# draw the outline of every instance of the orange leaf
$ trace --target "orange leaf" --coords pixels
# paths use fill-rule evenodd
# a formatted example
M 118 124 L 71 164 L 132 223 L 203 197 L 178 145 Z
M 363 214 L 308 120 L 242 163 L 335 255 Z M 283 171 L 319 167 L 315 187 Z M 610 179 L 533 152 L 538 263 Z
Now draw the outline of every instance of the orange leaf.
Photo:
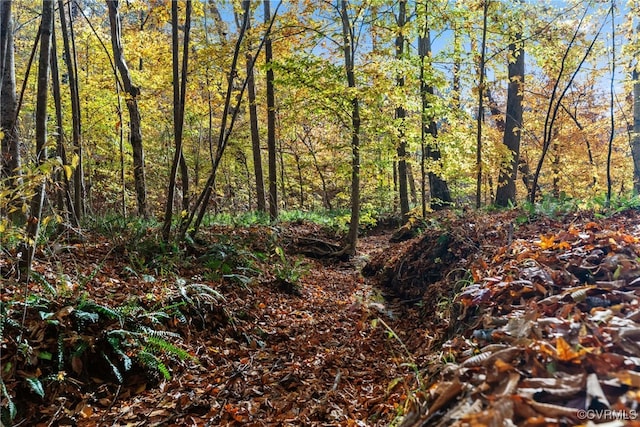
M 546 249 L 552 248 L 554 245 L 555 240 L 555 236 L 545 236 L 541 235 L 540 237 L 540 241 L 541 242 L 537 243 L 543 250 Z
M 558 336 L 556 343 L 557 359 L 561 361 L 572 361 L 581 357 L 587 351 L 581 351 L 577 352 L 571 348 L 571 347 L 564 338 Z

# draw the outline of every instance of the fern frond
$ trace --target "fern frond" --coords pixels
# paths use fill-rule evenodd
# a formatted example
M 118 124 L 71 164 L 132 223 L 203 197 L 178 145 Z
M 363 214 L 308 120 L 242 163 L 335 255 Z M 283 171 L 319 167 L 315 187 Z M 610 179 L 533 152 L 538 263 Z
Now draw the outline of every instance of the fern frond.
M 16 418 L 17 414 L 17 408 L 15 404 L 12 399 L 12 397 L 9 393 L 4 382 L 0 376 L 0 390 L 1 392 L 0 397 L 6 401 L 6 406 L 8 414 L 9 421 L 12 423 L 15 418 Z
M 208 299 L 212 299 L 218 301 L 226 301 L 225 297 L 218 291 L 214 289 L 208 285 L 199 283 L 194 283 L 186 286 L 185 285 L 186 291 L 195 296 Z
M 119 385 L 123 383 L 123 377 L 119 369 L 118 368 L 109 358 L 104 352 L 101 352 L 102 358 L 106 361 L 115 377 Z
M 144 326 L 140 326 L 140 332 L 145 338 L 152 337 L 161 339 L 168 338 L 181 338 L 180 334 L 174 332 L 168 331 L 163 331 L 157 330 Z
M 171 378 L 170 372 L 164 363 L 161 362 L 159 358 L 152 353 L 143 350 L 138 353 L 138 359 L 146 368 L 150 370 L 159 372 L 167 380 Z
M 31 271 L 31 275 L 35 280 L 37 282 L 41 285 L 43 286 L 43 288 L 53 296 L 57 296 L 57 291 L 55 287 L 43 276 L 37 272 L 33 271 Z
M 190 354 L 186 351 L 167 341 L 163 339 L 156 337 L 151 336 L 146 338 L 146 342 L 149 347 L 155 350 L 159 350 L 163 353 L 167 353 L 173 355 L 177 357 L 182 361 L 189 359 L 193 360 L 197 360 L 194 356 Z
M 97 323 L 98 322 L 100 317 L 98 313 L 84 311 L 82 310 L 78 309 L 74 310 L 73 314 L 76 319 L 82 323 L 85 322 Z
M 163 311 L 155 311 L 151 312 L 147 312 L 143 314 L 138 316 L 140 318 L 145 318 L 149 319 L 152 323 L 157 324 L 162 324 L 162 321 L 170 318 L 169 314 Z
M 81 300 L 76 309 L 78 311 L 91 312 L 96 313 L 105 317 L 109 319 L 120 319 L 121 315 L 118 310 L 113 309 L 104 305 L 100 304 L 90 300 Z
M 45 394 L 44 388 L 40 380 L 36 377 L 29 377 L 31 378 L 26 378 L 26 381 L 32 391 L 42 398 L 44 398 Z

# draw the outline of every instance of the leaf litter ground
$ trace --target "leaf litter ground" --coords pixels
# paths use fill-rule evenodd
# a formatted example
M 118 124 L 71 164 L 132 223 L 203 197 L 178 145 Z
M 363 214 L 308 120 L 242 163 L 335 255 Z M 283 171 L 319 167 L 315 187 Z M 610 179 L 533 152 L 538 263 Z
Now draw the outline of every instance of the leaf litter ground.
M 133 300 L 149 306 L 174 299 L 175 279 L 134 274 L 127 249 L 92 234 L 85 243 L 67 245 L 34 268 L 43 278 L 64 288 L 53 313 L 57 326 L 44 322 L 38 310 L 26 310 L 25 323 L 33 353 L 28 357 L 18 351 L 15 335 L 20 331 L 8 328 L 2 336 L 2 377 L 19 410 L 18 425 L 178 425 L 391 425 L 576 425 L 607 422 L 609 426 L 637 425 L 635 419 L 640 393 L 640 288 L 640 235 L 638 211 L 627 211 L 602 220 L 587 213 L 519 222 L 518 213 L 443 215 L 421 226 L 419 237 L 398 243 L 389 243 L 390 232 L 372 233 L 361 240 L 358 255 L 348 262 L 303 258 L 307 271 L 294 292 L 278 283 L 274 256 L 257 257 L 249 275 L 234 269 L 214 278 L 205 255 L 242 244 L 248 251 L 270 253 L 274 243 L 284 247 L 288 263 L 315 241 L 329 250 L 338 237 L 313 224 L 295 223 L 276 229 L 266 227 L 213 229 L 178 274 L 188 283 L 206 283 L 226 297 L 222 303 L 166 320 L 162 328 L 181 336 L 175 343 L 198 360 L 167 360 L 172 379 L 151 375 L 133 367 L 119 385 L 108 366 L 99 360 L 99 347 L 54 369 L 62 335 L 70 342 L 77 326 L 70 321 L 69 298 L 82 291 L 104 307 L 123 307 Z M 25 289 L 6 280 L 2 294 L 3 301 L 20 299 Z M 43 399 L 24 385 L 26 377 L 46 378 Z M 101 324 L 83 331 L 98 338 L 118 325 Z M 28 294 L 43 294 L 42 283 L 34 282 L 27 287 Z M 226 236 L 227 246 L 218 244 L 220 235 Z

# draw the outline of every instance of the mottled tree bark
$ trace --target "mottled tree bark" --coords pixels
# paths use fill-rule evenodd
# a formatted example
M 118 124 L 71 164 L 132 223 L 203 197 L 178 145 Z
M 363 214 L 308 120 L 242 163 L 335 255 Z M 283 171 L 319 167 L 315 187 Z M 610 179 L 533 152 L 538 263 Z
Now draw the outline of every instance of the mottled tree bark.
M 125 101 L 129 113 L 130 131 L 130 141 L 132 146 L 134 170 L 134 183 L 136 192 L 138 208 L 138 215 L 145 217 L 148 215 L 146 199 L 146 181 L 145 176 L 144 153 L 142 141 L 141 122 L 141 118 L 137 102 L 137 97 L 140 93 L 139 88 L 132 83 L 129 70 L 125 59 L 121 42 L 121 24 L 118 7 L 119 5 L 119 0 L 106 0 L 109 11 L 109 15 L 111 34 L 111 40 L 115 63 L 118 69 L 125 91 L 128 95 Z
M 12 1 L 0 1 L 0 125 L 3 135 L 1 142 L 0 161 L 0 178 L 9 178 L 8 184 L 14 188 L 20 183 L 20 168 L 21 164 L 20 151 L 20 141 L 16 125 L 17 107 L 18 109 L 15 73 L 13 33 L 13 20 L 11 15 Z M 9 206 L 9 212 L 15 208 L 19 210 L 8 213 L 13 220 L 18 220 L 23 217 L 18 206 Z

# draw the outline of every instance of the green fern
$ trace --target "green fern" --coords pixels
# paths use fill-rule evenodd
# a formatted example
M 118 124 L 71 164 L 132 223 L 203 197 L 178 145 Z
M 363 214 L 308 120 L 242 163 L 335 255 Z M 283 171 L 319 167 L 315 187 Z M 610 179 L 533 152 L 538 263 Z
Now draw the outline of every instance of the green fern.
M 117 310 L 95 302 L 91 300 L 81 300 L 76 308 L 76 312 L 79 311 L 90 313 L 95 313 L 104 317 L 108 319 L 115 320 L 121 318 L 121 314 Z
M 43 276 L 37 272 L 33 271 L 31 271 L 31 277 L 38 283 L 43 286 L 44 289 L 48 292 L 54 297 L 58 295 L 56 288 Z
M 106 361 L 115 377 L 118 384 L 122 384 L 124 379 L 123 378 L 122 374 L 118 368 L 110 359 L 104 352 L 101 352 L 102 358 Z
M 38 378 L 34 377 L 29 377 L 31 378 L 26 378 L 26 381 L 32 391 L 42 398 L 44 398 L 45 394 L 44 388 L 41 382 Z
M 149 370 L 158 372 L 167 380 L 171 378 L 170 372 L 166 366 L 157 356 L 150 352 L 145 350 L 141 350 L 137 356 L 142 365 L 143 365 Z
M 161 338 L 150 336 L 145 338 L 148 345 L 151 349 L 176 356 L 179 360 L 183 361 L 188 359 L 193 360 L 197 360 L 194 356 L 190 354 L 186 351 L 167 341 Z
M 0 375 L 0 396 L 5 403 L 5 404 L 1 409 L 1 422 L 5 423 L 5 425 L 12 425 L 17 415 L 17 408 L 15 404 L 12 399 L 12 397 L 9 393 L 4 382 Z
M 177 333 L 169 331 L 164 331 L 153 329 L 142 325 L 138 328 L 140 329 L 139 335 L 144 338 L 151 337 L 161 339 L 170 338 L 174 338 L 179 339 L 180 335 Z

